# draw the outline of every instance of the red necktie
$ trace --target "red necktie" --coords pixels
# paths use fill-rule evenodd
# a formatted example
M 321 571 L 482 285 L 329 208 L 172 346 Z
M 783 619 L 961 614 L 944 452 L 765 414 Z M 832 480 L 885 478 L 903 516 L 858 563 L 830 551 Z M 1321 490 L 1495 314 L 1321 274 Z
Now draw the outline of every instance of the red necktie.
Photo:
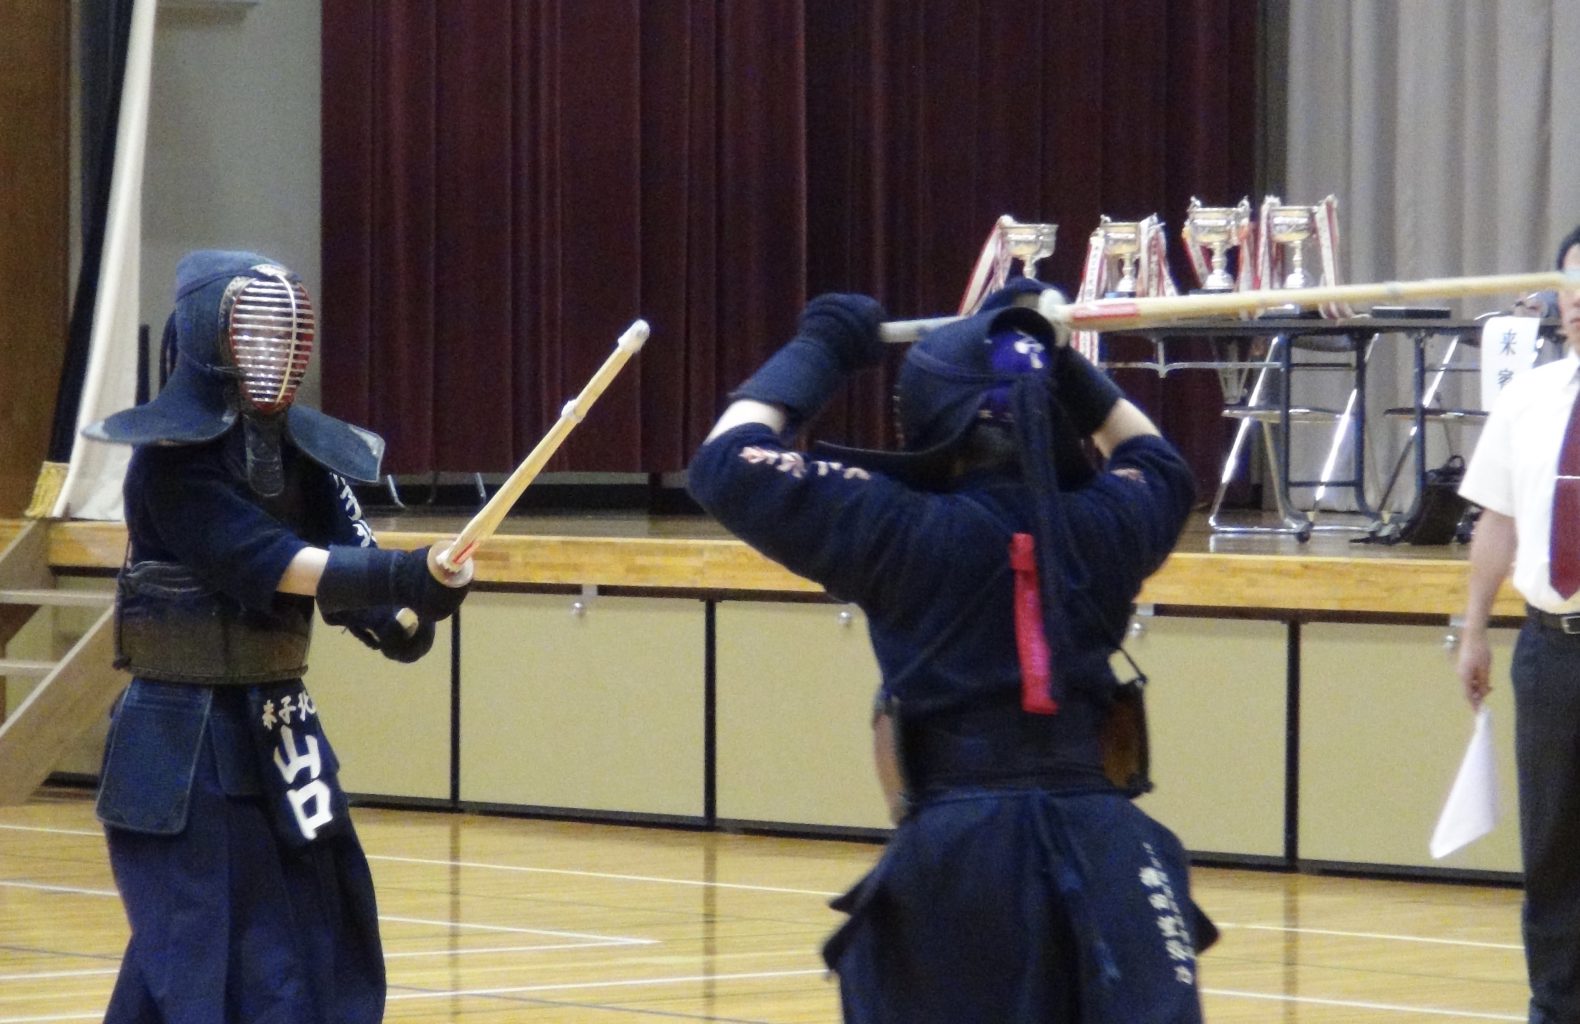
M 1550 534 L 1550 581 L 1555 591 L 1566 600 L 1580 590 L 1580 401 L 1576 401 L 1571 411 L 1558 460 Z

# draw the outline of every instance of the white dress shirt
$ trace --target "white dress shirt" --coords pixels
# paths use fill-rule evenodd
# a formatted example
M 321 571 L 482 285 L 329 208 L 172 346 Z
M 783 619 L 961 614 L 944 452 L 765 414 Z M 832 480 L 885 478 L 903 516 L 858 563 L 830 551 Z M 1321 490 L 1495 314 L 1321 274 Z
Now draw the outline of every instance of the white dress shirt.
M 1580 389 L 1580 357 L 1567 347 L 1563 358 L 1513 376 L 1495 401 L 1464 475 L 1459 493 L 1471 502 L 1515 519 L 1516 553 L 1512 579 L 1515 589 L 1534 607 L 1552 613 L 1580 612 L 1580 593 L 1566 601 L 1553 590 L 1549 580 L 1549 537 L 1558 458 L 1570 413 Z

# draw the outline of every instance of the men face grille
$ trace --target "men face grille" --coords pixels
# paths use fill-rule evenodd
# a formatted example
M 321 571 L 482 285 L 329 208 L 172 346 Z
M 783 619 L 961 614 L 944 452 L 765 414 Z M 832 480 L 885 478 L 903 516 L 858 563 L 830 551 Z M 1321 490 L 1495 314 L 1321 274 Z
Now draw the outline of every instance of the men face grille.
M 258 411 L 269 415 L 289 407 L 310 363 L 317 321 L 304 287 L 277 273 L 268 279 L 248 279 L 232 299 L 229 321 L 229 355 L 239 377 L 241 398 Z

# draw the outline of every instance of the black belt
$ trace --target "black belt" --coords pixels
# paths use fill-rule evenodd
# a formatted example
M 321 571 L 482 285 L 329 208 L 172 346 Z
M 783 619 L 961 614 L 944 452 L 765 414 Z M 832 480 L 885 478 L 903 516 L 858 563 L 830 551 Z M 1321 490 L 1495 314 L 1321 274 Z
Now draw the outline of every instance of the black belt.
M 1561 614 L 1550 613 L 1527 605 L 1528 617 L 1541 626 L 1553 631 L 1569 635 L 1580 635 L 1580 612 Z
M 1108 786 L 1102 773 L 1096 721 L 1089 708 L 1067 704 L 1057 716 L 1032 715 L 1021 710 L 1018 698 L 915 718 L 900 714 L 898 747 L 909 794 L 914 798 L 958 787 L 1074 789 Z

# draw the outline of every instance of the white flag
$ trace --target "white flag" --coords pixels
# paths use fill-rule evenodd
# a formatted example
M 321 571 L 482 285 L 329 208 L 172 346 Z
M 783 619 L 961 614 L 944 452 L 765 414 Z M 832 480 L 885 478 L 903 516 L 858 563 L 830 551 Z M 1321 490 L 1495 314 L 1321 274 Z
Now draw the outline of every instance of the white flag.
M 123 520 L 122 485 L 132 447 L 98 442 L 81 437 L 81 428 L 135 404 L 140 279 L 141 207 L 155 31 L 155 0 L 134 0 L 119 111 L 112 177 L 87 363 L 67 474 L 48 518 Z
M 1491 727 L 1490 708 L 1484 705 L 1477 712 L 1474 728 L 1461 765 L 1430 841 L 1430 853 L 1435 858 L 1442 858 L 1490 832 L 1500 816 L 1497 771 Z

